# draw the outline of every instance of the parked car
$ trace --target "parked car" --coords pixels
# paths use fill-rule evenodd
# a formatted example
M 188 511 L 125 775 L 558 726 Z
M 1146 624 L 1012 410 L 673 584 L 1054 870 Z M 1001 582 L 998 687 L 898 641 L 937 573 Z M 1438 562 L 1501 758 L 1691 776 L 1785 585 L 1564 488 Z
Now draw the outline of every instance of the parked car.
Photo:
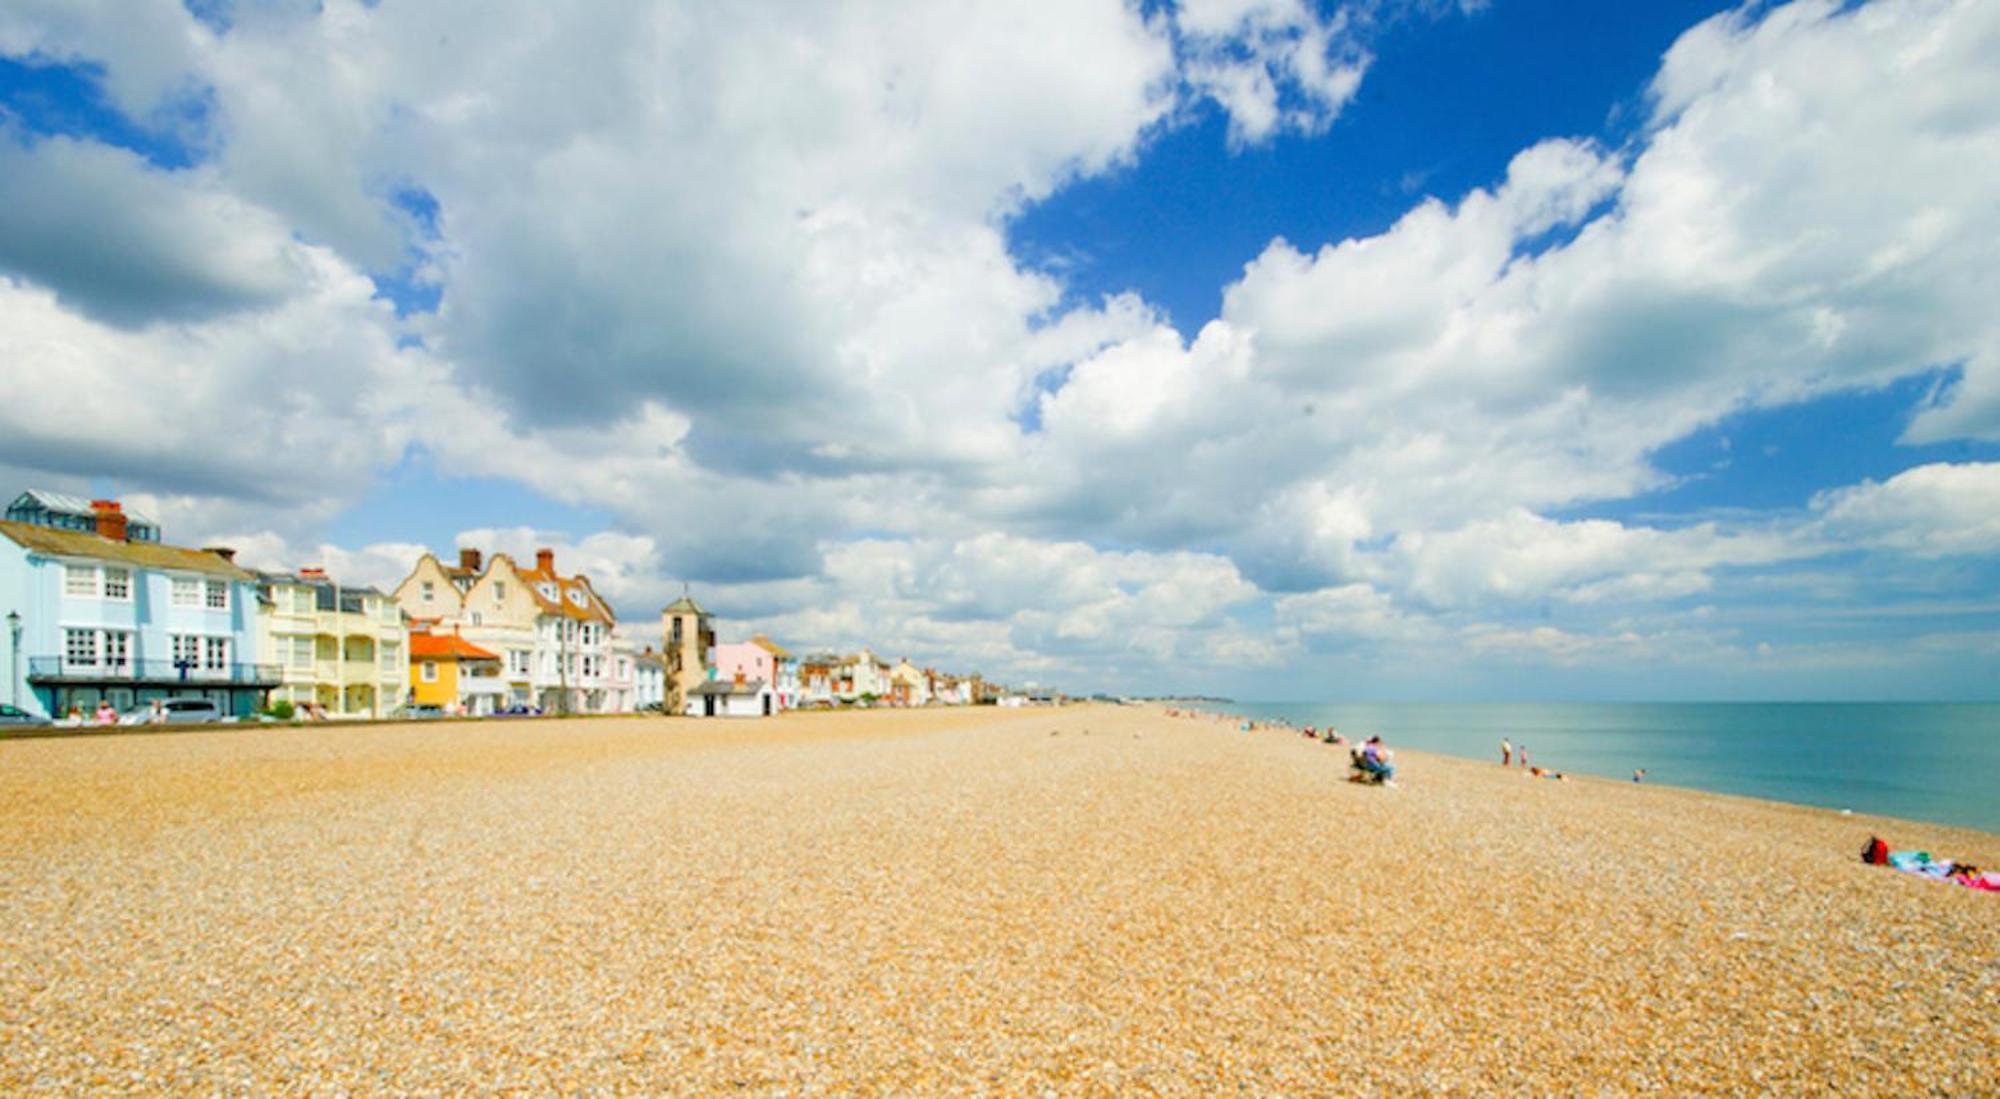
M 135 726 L 159 723 L 172 724 L 214 723 L 224 721 L 224 714 L 213 700 L 198 698 L 172 698 L 161 701 L 158 711 L 151 702 L 134 707 L 121 716 L 119 724 L 125 726 Z
M 502 709 L 496 712 L 496 716 L 510 717 L 540 716 L 542 712 L 540 708 L 521 704 L 516 704 Z
M 48 718 L 28 712 L 10 704 L 0 704 L 0 726 L 46 726 L 52 724 Z
M 394 708 L 389 715 L 389 720 L 426 720 L 444 717 L 444 708 L 431 704 L 413 704 L 407 703 Z

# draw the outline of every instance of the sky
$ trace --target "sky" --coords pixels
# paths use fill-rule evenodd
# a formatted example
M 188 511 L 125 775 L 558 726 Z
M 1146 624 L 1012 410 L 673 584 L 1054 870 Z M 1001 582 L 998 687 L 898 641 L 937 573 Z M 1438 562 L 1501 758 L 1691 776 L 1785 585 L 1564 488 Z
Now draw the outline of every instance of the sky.
M 2000 699 L 2000 309 L 2000 5 L 1973 0 L 1614 4 L 1541 0 L 942 0 L 938 3 L 606 2 L 571 11 L 534 0 L 17 0 L 0 7 L 0 486 L 115 495 L 161 520 L 170 542 L 230 545 L 257 568 L 325 567 L 348 582 L 394 586 L 422 552 L 554 550 L 640 628 L 685 589 L 718 615 L 725 638 L 763 631 L 797 649 L 847 648 L 1077 691 L 1208 693 L 1260 699 Z

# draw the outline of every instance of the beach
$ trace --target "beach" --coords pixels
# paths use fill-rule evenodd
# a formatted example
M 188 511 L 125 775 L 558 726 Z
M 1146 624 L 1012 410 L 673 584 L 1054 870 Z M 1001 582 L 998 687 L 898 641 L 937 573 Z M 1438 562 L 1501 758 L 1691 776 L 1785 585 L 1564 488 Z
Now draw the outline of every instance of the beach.
M 2000 897 L 1861 864 L 1867 838 L 2000 867 L 2000 835 L 1630 783 L 1534 780 L 1492 764 L 1401 751 L 1395 789 L 1348 784 L 1345 752 L 1278 730 L 1251 732 L 1142 706 L 814 713 L 734 723 L 651 718 L 272 729 L 0 741 L 0 927 L 0 1090 L 301 1092 L 478 1090 L 808 1093 L 1550 1093 L 1710 1092 L 1991 1093 L 2000 1067 Z

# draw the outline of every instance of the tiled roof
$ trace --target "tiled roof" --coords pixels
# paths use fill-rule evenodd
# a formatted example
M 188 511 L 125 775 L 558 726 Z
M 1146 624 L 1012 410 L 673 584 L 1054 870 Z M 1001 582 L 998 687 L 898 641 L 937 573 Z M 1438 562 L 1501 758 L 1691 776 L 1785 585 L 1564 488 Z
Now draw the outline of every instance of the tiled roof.
M 410 636 L 410 654 L 412 658 L 478 660 L 497 661 L 501 658 L 497 654 L 475 645 L 456 634 L 419 634 Z
M 127 542 L 113 541 L 94 534 L 0 520 L 0 534 L 32 552 L 52 556 L 102 560 L 161 570 L 191 572 L 240 581 L 254 580 L 253 574 L 212 552 L 149 542 Z
M 766 635 L 758 634 L 751 639 L 751 643 L 762 648 L 775 657 L 781 660 L 790 659 L 792 654 L 771 640 Z
M 688 596 L 683 596 L 663 609 L 663 614 L 676 613 L 692 613 L 706 616 L 707 612 Z

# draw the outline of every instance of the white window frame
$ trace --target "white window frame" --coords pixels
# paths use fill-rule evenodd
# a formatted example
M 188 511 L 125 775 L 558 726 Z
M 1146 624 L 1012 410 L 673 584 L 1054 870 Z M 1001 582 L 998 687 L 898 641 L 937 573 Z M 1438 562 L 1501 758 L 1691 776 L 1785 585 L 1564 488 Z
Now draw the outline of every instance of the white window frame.
M 231 638 L 210 636 L 203 639 L 202 648 L 202 666 L 203 671 L 226 672 L 229 668 L 231 652 Z
M 398 642 L 386 641 L 378 644 L 379 662 L 379 668 L 383 671 L 395 671 L 401 665 L 401 648 Z
M 230 582 L 210 579 L 204 582 L 204 589 L 203 605 L 206 610 L 225 611 L 230 610 Z
M 420 680 L 425 683 L 434 683 L 438 681 L 438 662 L 434 660 L 424 660 L 420 666 Z
M 128 567 L 107 565 L 100 569 L 103 599 L 116 602 L 131 602 L 133 598 L 134 570 Z M 113 593 L 114 575 L 122 580 L 123 593 Z
M 434 601 L 434 582 L 430 580 L 425 580 L 420 582 L 420 597 L 422 601 L 428 603 Z
M 493 586 L 494 602 L 496 606 L 504 603 L 506 596 L 506 586 L 505 582 L 496 580 Z
M 103 631 L 101 641 L 102 665 L 108 669 L 129 669 L 132 665 L 132 648 L 133 636 L 131 631 L 108 629 Z
M 63 666 L 67 668 L 95 668 L 100 666 L 100 631 L 95 629 L 65 628 L 64 635 Z
M 184 661 L 189 672 L 199 669 L 201 656 L 201 637 L 197 635 L 183 634 L 173 634 L 171 640 L 172 662 L 177 673 L 181 670 L 181 666 Z
M 99 567 L 95 564 L 65 563 L 63 591 L 65 598 L 89 599 L 97 598 L 101 595 Z
M 286 651 L 283 655 L 286 666 L 295 669 L 311 669 L 317 658 L 317 646 L 314 638 L 310 636 L 292 636 L 284 638 Z
M 174 576 L 171 580 L 171 588 L 170 601 L 172 606 L 180 608 L 200 608 L 203 600 L 203 583 L 201 579 L 192 577 Z

